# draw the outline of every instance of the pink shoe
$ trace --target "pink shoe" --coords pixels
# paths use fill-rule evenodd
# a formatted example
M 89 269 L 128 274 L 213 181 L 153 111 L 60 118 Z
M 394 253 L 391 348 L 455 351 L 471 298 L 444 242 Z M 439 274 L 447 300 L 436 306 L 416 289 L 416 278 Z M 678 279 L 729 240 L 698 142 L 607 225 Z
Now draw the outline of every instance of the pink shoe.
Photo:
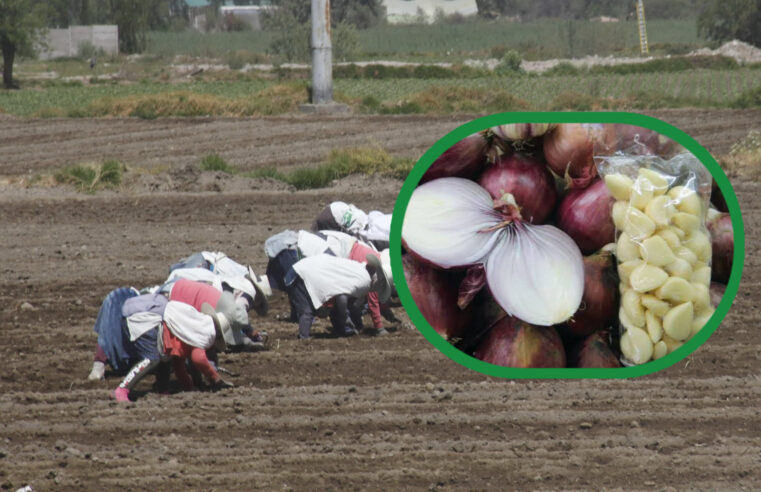
M 117 401 L 126 402 L 130 402 L 129 395 L 129 391 L 127 388 L 119 387 L 114 390 L 114 391 L 113 395 Z

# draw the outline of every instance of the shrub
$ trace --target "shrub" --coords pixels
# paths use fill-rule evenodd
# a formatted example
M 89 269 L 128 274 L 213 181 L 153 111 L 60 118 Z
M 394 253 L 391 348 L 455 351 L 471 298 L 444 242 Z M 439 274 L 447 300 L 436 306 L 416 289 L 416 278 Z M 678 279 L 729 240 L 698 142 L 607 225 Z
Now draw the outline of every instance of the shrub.
M 114 160 L 107 160 L 99 165 L 95 163 L 80 164 L 66 167 L 54 175 L 54 178 L 57 182 L 71 184 L 78 188 L 81 192 L 92 193 L 99 189 L 118 186 L 121 182 L 124 169 L 124 165 L 118 161 Z
M 201 159 L 199 167 L 202 171 L 218 171 L 223 172 L 229 174 L 233 174 L 234 170 L 230 167 L 226 160 L 217 154 L 213 153 L 205 156 Z
M 522 65 L 522 56 L 515 50 L 509 50 L 504 55 L 499 63 L 495 68 L 495 72 L 499 74 L 505 74 L 518 73 L 522 72 L 521 63 Z

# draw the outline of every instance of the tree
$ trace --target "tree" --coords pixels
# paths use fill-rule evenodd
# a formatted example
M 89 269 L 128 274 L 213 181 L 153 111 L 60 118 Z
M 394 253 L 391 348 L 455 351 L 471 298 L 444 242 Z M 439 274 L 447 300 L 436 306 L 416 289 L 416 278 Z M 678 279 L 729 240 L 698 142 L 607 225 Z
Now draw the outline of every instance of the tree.
M 8 89 L 19 87 L 13 82 L 13 65 L 17 54 L 34 54 L 35 43 L 40 41 L 40 37 L 47 22 L 47 10 L 44 3 L 36 0 L 0 0 L 0 44 L 3 60 L 3 86 Z
M 698 18 L 698 31 L 709 38 L 719 41 L 724 41 L 736 39 L 761 47 L 761 3 L 757 0 L 712 0 Z

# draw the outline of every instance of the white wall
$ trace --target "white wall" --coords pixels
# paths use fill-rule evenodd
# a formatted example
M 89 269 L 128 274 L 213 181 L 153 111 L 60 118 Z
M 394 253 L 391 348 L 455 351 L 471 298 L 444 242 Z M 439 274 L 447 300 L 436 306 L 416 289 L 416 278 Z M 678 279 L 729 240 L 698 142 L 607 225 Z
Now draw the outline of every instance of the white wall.
M 71 26 L 65 29 L 49 29 L 46 38 L 47 48 L 42 49 L 39 55 L 41 59 L 78 56 L 80 43 L 89 42 L 96 48 L 102 48 L 107 54 L 112 55 L 118 54 L 118 25 L 92 25 L 90 26 Z
M 437 10 L 442 10 L 444 14 L 449 15 L 457 13 L 466 16 L 475 15 L 478 11 L 475 0 L 383 0 L 383 5 L 386 7 L 387 19 L 389 23 L 402 23 L 416 21 L 419 10 L 425 14 L 427 22 L 433 22 Z

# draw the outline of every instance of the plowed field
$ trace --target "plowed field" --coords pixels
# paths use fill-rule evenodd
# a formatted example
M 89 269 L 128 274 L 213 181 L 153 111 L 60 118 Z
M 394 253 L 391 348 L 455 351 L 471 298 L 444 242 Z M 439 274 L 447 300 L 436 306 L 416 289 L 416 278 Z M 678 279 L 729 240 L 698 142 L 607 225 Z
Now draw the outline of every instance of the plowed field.
M 105 382 L 86 382 L 96 341 L 92 328 L 102 298 L 116 286 L 149 286 L 163 281 L 169 265 L 187 254 L 205 249 L 222 251 L 262 272 L 265 266 L 263 240 L 284 228 L 306 228 L 322 206 L 338 198 L 366 209 L 391 210 L 400 183 L 351 177 L 332 188 L 301 192 L 239 188 L 234 191 L 147 192 L 130 190 L 84 195 L 60 188 L 23 188 L 4 184 L 0 198 L 0 487 L 11 491 L 28 484 L 36 490 L 335 490 L 459 489 L 476 490 L 758 490 L 761 486 L 761 337 L 760 288 L 761 184 L 734 182 L 743 211 L 748 251 L 741 288 L 731 312 L 710 340 L 689 358 L 660 373 L 633 380 L 569 381 L 500 380 L 471 372 L 441 355 L 415 330 L 397 326 L 389 337 L 317 338 L 299 344 L 295 326 L 276 319 L 287 312 L 287 298 L 275 293 L 269 317 L 256 321 L 274 337 L 272 351 L 221 356 L 221 365 L 237 374 L 234 389 L 219 393 L 180 393 L 164 396 L 150 392 L 151 377 L 141 387 L 138 402 L 118 405 L 109 395 L 120 379 L 110 374 Z M 470 117 L 346 117 L 287 117 L 258 120 L 23 120 L 0 117 L 0 174 L 7 182 L 28 174 L 48 172 L 68 163 L 115 158 L 142 167 L 191 164 L 206 153 L 217 152 L 239 167 L 311 165 L 332 149 L 375 142 L 398 156 L 418 157 L 431 143 Z M 682 110 L 653 113 L 688 132 L 715 154 L 726 153 L 730 144 L 761 125 L 761 112 Z M 322 319 L 314 331 L 327 334 L 327 321 Z

